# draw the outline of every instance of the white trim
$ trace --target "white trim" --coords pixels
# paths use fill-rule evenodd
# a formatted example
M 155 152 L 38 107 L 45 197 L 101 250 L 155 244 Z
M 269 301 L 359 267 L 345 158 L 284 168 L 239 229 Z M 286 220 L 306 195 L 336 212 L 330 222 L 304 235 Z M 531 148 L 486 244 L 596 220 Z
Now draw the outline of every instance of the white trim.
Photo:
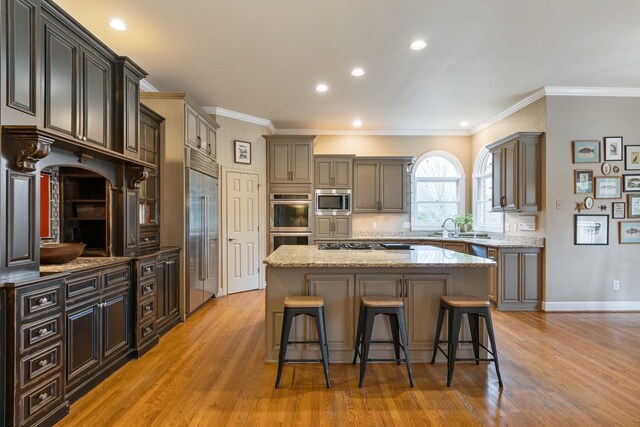
M 266 127 L 272 134 L 276 132 L 276 129 L 273 124 L 269 119 L 254 116 L 239 112 L 218 107 L 203 107 L 204 111 L 209 114 L 213 114 L 246 122 L 255 124 Z
M 472 134 L 468 131 L 452 130 L 335 130 L 313 129 L 276 129 L 275 133 L 283 135 L 307 135 L 311 134 L 316 135 L 338 135 L 361 136 L 469 136 Z
M 472 178 L 472 205 L 473 225 L 473 229 L 477 231 L 483 231 L 504 233 L 504 214 L 500 213 L 500 220 L 499 224 L 481 223 L 477 223 L 478 213 L 477 193 L 478 187 L 478 182 L 480 178 L 492 177 L 491 173 L 487 173 L 479 174 L 479 169 L 485 157 L 491 154 L 489 152 L 484 146 L 477 154 L 474 163 Z
M 140 90 L 144 92 L 158 92 L 160 91 L 156 88 L 150 83 L 146 79 L 142 79 L 140 82 Z
M 588 96 L 599 97 L 603 96 L 608 97 L 640 97 L 640 88 L 628 87 L 575 87 L 553 86 L 545 86 L 544 91 L 547 96 Z
M 640 301 L 596 301 L 574 302 L 542 302 L 542 309 L 547 312 L 561 312 L 584 311 L 640 311 Z
M 540 88 L 527 97 L 508 108 L 502 112 L 498 114 L 483 122 L 471 129 L 470 133 L 473 135 L 504 119 L 509 116 L 535 102 L 545 96 L 545 88 Z

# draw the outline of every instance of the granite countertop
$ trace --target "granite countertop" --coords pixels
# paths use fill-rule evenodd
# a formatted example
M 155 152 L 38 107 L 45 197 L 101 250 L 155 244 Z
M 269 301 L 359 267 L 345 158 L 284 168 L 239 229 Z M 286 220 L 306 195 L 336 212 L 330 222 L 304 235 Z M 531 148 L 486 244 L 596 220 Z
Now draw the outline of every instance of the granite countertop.
M 453 237 L 447 238 L 424 235 L 419 232 L 410 232 L 402 233 L 388 232 L 370 233 L 354 232 L 351 239 L 340 239 L 340 241 L 376 241 L 380 242 L 395 241 L 404 241 L 409 242 L 416 241 L 451 242 L 460 242 L 498 248 L 544 248 L 544 238 L 534 237 L 506 235 L 495 233 L 489 233 L 491 238 L 487 239 L 478 239 L 462 237 Z
M 366 250 L 322 250 L 314 245 L 285 246 L 280 247 L 264 260 L 264 264 L 271 267 L 386 267 L 394 268 L 421 267 L 489 267 L 497 265 L 493 260 L 478 257 L 449 250 L 426 246 L 412 246 L 412 250 L 382 250 L 378 249 Z
M 43 273 L 71 272 L 105 266 L 130 261 L 131 257 L 80 257 L 73 261 L 63 264 L 40 265 L 40 272 Z

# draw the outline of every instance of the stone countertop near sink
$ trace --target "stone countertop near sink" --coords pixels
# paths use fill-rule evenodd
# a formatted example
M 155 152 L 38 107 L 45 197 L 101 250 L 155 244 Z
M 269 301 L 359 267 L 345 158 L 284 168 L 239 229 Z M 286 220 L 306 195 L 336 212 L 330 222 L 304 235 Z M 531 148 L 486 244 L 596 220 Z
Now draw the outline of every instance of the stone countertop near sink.
M 403 241 L 410 242 L 414 241 L 453 242 L 460 242 L 498 248 L 544 248 L 544 238 L 523 236 L 508 235 L 497 233 L 489 233 L 490 238 L 470 238 L 462 237 L 456 238 L 452 237 L 448 238 L 438 237 L 434 237 L 432 233 L 422 232 L 353 232 L 351 239 L 340 239 L 340 241 L 345 241 L 349 240 L 358 241 L 375 241 L 379 242 L 392 241 Z
M 345 267 L 371 267 L 394 268 L 421 267 L 441 268 L 454 267 L 491 267 L 497 264 L 492 260 L 478 257 L 449 250 L 426 246 L 413 246 L 411 250 L 383 250 L 379 249 L 365 250 L 323 250 L 314 245 L 305 246 L 301 245 L 280 246 L 263 261 L 269 267 L 311 268 L 324 267 L 332 268 Z
M 126 262 L 132 259 L 129 257 L 80 257 L 73 261 L 63 264 L 40 265 L 40 273 L 74 272 L 99 267 Z

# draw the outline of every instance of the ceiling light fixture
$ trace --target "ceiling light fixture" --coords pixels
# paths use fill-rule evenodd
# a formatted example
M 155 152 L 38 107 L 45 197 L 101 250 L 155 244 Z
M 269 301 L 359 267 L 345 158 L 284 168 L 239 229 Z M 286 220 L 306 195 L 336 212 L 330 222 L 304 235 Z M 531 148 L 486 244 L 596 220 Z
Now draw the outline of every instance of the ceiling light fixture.
M 469 126 L 470 123 L 467 121 L 462 121 L 461 123 L 460 121 L 460 125 L 461 127 L 465 127 Z
M 363 69 L 358 67 L 356 68 L 355 68 L 351 71 L 351 75 L 355 77 L 359 77 L 364 75 L 365 73 Z
M 363 123 L 362 122 L 361 120 L 357 119 L 353 121 L 353 126 L 356 127 L 361 127 Z
M 321 93 L 326 92 L 328 91 L 328 87 L 326 84 L 322 83 L 316 86 L 316 91 Z
M 411 43 L 410 48 L 415 51 L 418 51 L 424 49 L 427 45 L 427 43 L 423 40 L 416 40 Z
M 108 23 L 109 26 L 114 29 L 118 31 L 124 31 L 127 29 L 126 25 L 122 19 L 116 18 L 112 18 Z

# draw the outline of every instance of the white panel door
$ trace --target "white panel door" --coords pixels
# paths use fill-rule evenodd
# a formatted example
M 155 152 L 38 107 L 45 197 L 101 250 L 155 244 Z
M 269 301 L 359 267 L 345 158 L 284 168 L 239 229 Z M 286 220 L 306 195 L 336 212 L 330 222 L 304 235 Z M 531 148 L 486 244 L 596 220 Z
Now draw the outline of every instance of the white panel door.
M 254 174 L 228 171 L 226 175 L 227 227 L 228 246 L 227 281 L 229 294 L 257 289 L 259 285 L 259 256 L 258 205 L 259 201 L 258 186 L 258 175 Z

